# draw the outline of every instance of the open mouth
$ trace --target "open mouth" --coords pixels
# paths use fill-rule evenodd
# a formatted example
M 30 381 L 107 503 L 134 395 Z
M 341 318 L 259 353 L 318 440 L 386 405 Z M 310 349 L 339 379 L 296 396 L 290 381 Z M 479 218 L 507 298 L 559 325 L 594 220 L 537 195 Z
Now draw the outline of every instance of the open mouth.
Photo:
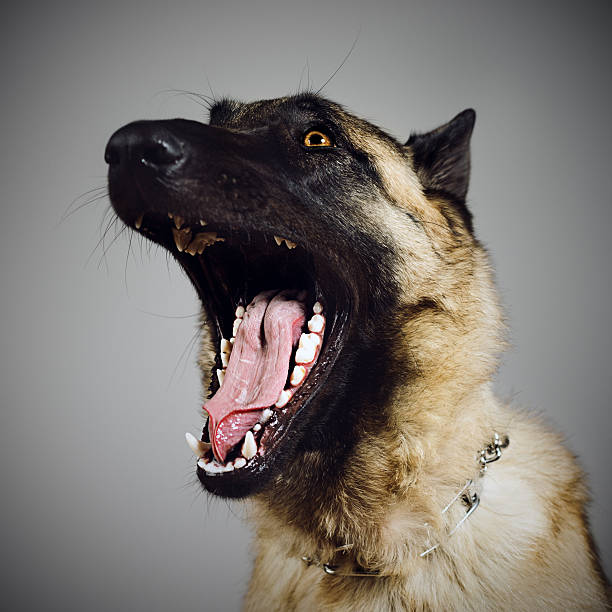
M 280 124 L 237 130 L 180 119 L 132 122 L 116 131 L 108 142 L 104 157 L 109 165 L 109 193 L 114 209 L 126 225 L 167 249 L 185 270 L 201 300 L 208 332 L 216 352 L 211 373 L 204 372 L 204 384 L 210 391 L 203 408 L 207 419 L 200 437 L 187 434 L 187 441 L 197 457 L 197 477 L 210 492 L 229 497 L 243 497 L 259 491 L 302 452 L 321 442 L 332 423 L 330 405 L 338 403 L 353 361 L 339 358 L 353 330 L 352 313 L 360 308 L 358 288 L 367 282 L 365 275 L 356 274 L 352 246 L 348 247 L 342 220 L 323 204 L 321 188 L 308 187 L 307 164 L 325 165 L 326 156 L 307 156 L 301 148 L 298 157 L 286 158 L 292 143 L 281 146 Z
M 200 438 L 187 433 L 187 441 L 197 458 L 197 474 L 207 489 L 223 495 L 238 497 L 250 494 L 262 484 L 280 456 L 290 457 L 312 418 L 307 408 L 323 386 L 342 347 L 352 304 L 342 278 L 322 255 L 286 238 L 202 219 L 189 219 L 173 213 L 146 212 L 139 215 L 128 223 L 142 234 L 167 248 L 176 258 L 191 280 L 205 309 L 216 354 L 209 390 L 209 399 L 203 406 L 207 419 Z

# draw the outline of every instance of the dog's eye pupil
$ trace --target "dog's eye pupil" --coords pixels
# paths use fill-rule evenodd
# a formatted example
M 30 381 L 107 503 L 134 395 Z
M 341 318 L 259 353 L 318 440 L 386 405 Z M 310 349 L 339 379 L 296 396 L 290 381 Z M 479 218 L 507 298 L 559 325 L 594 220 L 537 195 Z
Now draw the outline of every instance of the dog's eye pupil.
M 304 145 L 308 147 L 327 147 L 332 146 L 331 138 L 324 133 L 317 130 L 310 130 L 304 137 Z

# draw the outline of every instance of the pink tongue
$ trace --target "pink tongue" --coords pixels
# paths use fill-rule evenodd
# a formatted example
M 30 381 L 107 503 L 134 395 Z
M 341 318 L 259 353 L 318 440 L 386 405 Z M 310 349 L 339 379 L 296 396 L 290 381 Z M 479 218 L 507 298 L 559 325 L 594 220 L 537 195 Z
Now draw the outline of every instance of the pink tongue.
M 222 386 L 204 407 L 210 416 L 209 432 L 214 454 L 218 461 L 224 462 L 228 452 L 260 418 L 263 410 L 275 404 L 287 380 L 290 359 L 293 348 L 298 342 L 305 319 L 304 303 L 295 299 L 290 299 L 291 292 L 263 292 L 258 294 L 247 308 L 235 339 L 231 355 Z

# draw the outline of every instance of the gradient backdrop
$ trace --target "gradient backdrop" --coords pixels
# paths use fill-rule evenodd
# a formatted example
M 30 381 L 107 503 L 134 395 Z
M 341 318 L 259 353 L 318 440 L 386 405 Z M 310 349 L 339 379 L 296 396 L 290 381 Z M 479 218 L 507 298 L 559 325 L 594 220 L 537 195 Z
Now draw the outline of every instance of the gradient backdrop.
M 317 89 L 336 69 L 357 37 L 355 51 L 324 92 L 404 140 L 414 129 L 432 129 L 469 105 L 477 109 L 470 202 L 479 236 L 491 252 L 512 331 L 513 347 L 507 354 L 496 384 L 501 395 L 543 412 L 565 435 L 587 470 L 593 494 L 592 523 L 608 571 L 612 570 L 610 463 L 610 327 L 611 131 L 609 117 L 611 87 L 610 2 L 416 2 L 280 1 L 106 2 L 23 2 L 3 9 L 1 24 L 0 305 L 0 515 L 0 606 L 7 610 L 63 610 L 231 611 L 239 609 L 251 562 L 248 528 L 239 519 L 241 505 L 208 499 L 194 482 L 194 461 L 184 442 L 184 432 L 200 430 L 199 396 L 193 339 L 198 305 L 189 284 L 165 254 L 133 243 L 112 228 L 99 245 L 108 201 L 93 189 L 105 187 L 104 145 L 118 126 L 137 118 L 174 117 L 205 118 L 205 109 L 173 89 L 250 99 L 278 96 L 309 85 Z M 534 461 L 548 449 L 533 448 Z

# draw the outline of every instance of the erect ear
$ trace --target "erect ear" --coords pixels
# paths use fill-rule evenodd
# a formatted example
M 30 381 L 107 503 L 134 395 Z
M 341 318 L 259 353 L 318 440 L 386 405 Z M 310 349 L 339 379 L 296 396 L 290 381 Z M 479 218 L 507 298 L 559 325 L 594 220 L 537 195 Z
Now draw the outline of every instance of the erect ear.
M 466 109 L 446 124 L 432 131 L 422 134 L 412 134 L 405 146 L 410 148 L 412 152 L 415 170 L 423 186 L 428 190 L 444 192 L 459 204 L 464 204 L 469 183 L 470 161 L 470 152 L 469 145 L 476 115 L 474 109 Z

